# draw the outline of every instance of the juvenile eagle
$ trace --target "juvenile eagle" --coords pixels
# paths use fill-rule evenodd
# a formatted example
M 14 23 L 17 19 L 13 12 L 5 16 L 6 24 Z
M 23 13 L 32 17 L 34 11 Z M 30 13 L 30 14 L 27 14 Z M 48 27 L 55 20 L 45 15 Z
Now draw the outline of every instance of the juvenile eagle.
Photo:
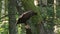
M 17 19 L 17 24 L 24 23 L 26 25 L 27 24 L 26 21 L 30 19 L 32 16 L 37 15 L 37 13 L 31 10 L 26 12 L 25 12 L 19 16 L 18 21 Z

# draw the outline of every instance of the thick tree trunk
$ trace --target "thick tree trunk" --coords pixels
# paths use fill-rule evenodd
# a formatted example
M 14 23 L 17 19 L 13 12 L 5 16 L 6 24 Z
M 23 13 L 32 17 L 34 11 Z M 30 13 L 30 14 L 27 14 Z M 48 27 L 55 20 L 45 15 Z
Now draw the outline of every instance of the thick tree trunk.
M 10 0 L 7 2 L 9 2 L 8 6 L 8 10 L 9 22 L 9 34 L 17 34 L 16 23 L 16 16 L 15 18 L 16 13 L 15 4 L 15 0 Z

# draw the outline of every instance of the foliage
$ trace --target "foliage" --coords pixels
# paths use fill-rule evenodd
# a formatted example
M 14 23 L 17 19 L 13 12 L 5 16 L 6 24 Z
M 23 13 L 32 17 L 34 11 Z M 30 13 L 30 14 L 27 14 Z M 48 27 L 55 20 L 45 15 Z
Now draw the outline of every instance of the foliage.
M 43 8 L 46 8 L 42 10 L 46 10 L 42 12 L 41 9 L 41 7 L 37 6 L 37 8 L 34 4 L 34 0 L 22 0 L 22 4 L 24 9 L 26 9 L 23 11 L 32 10 L 34 11 L 39 14 L 36 16 L 34 16 L 28 21 L 30 26 L 31 26 L 31 27 L 33 34 L 39 34 L 39 32 L 37 32 L 41 29 L 38 29 L 38 25 L 45 17 L 47 20 L 45 23 L 45 29 L 47 30 L 48 28 L 49 31 L 53 28 L 56 23 L 56 25 L 60 25 L 60 6 L 57 6 L 56 10 L 57 8 L 56 17 L 58 18 L 54 19 L 53 16 L 54 18 L 54 12 L 52 11 L 54 11 L 53 7 L 48 7 L 48 6 Z M 8 20 L 8 4 L 8 0 L 0 0 L 0 18 L 4 15 L 5 17 L 1 19 L 0 19 L 0 30 L 0 34 L 9 34 L 9 29 L 8 25 L 9 27 Z M 26 34 L 26 32 L 24 26 L 25 25 L 21 25 L 21 27 L 19 27 L 20 25 L 17 26 L 18 32 L 18 34 Z M 5 2 L 4 7 L 6 8 L 2 8 L 2 1 L 3 1 Z M 59 32 L 56 34 L 60 34 L 60 29 L 56 32 Z M 18 17 L 18 14 L 16 14 L 16 21 Z M 2 11 L 1 10 L 4 9 L 4 13 L 1 13 Z M 50 3 L 51 2 L 52 4 L 51 0 L 48 2 Z M 5 15 L 6 15 L 7 15 L 6 17 Z M 22 31 L 22 29 L 23 29 L 23 30 Z M 60 27 L 60 26 L 59 26 L 59 27 Z

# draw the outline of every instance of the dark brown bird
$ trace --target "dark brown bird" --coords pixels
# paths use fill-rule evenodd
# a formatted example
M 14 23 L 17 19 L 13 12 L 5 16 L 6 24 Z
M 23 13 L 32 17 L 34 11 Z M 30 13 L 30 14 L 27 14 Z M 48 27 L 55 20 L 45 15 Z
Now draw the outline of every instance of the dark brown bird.
M 26 25 L 27 24 L 26 21 L 30 19 L 32 16 L 37 15 L 37 13 L 31 10 L 26 12 L 25 12 L 19 16 L 18 21 L 17 19 L 17 24 L 24 23 Z

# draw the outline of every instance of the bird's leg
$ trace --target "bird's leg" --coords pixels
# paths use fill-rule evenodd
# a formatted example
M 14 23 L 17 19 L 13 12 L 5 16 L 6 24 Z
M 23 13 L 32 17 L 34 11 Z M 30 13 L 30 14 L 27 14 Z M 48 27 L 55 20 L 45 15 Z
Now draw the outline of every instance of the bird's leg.
M 27 24 L 25 25 L 26 33 L 27 34 L 32 34 L 32 32 L 29 24 Z
M 25 28 L 28 29 L 30 28 L 29 24 L 25 24 Z

